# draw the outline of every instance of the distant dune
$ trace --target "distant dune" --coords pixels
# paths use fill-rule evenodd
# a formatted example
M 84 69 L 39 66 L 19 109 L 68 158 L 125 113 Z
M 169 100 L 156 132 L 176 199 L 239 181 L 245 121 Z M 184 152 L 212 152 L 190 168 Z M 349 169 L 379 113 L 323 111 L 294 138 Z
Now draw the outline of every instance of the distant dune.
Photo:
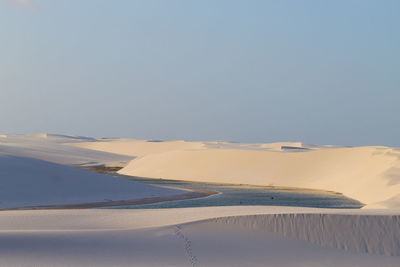
M 72 146 L 106 152 L 135 157 L 141 157 L 153 154 L 183 150 L 195 150 L 218 149 L 229 149 L 248 150 L 283 151 L 309 150 L 314 149 L 330 148 L 333 146 L 325 146 L 305 145 L 300 142 L 280 142 L 264 144 L 254 144 L 238 143 L 222 141 L 194 142 L 189 142 L 180 140 L 176 141 L 154 141 L 131 139 L 114 139 L 102 139 L 96 142 L 75 142 L 70 144 Z
M 89 140 L 97 140 L 89 137 L 82 137 L 70 135 L 42 134 L 34 134 L 32 135 L 25 136 L 17 135 L 4 135 L 5 138 L 0 138 L 0 153 L 21 157 L 33 158 L 48 161 L 55 163 L 67 165 L 114 165 L 123 166 L 134 157 L 97 151 L 76 147 L 69 145 L 78 142 L 86 142 Z
M 137 140 L 124 140 L 120 141 L 117 139 L 113 139 L 112 141 L 94 142 L 84 142 L 71 144 L 74 146 L 84 148 L 113 153 L 130 156 L 140 157 L 145 156 L 150 154 L 159 153 L 165 152 L 173 150 L 192 149 L 197 149 L 201 148 L 205 145 L 200 142 L 171 141 L 169 142 L 156 142 Z

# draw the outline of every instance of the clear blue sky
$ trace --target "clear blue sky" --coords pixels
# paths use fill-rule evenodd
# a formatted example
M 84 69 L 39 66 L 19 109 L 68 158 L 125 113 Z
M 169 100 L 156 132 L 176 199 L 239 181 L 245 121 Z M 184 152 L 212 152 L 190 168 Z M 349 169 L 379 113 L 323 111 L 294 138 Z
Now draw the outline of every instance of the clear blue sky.
M 246 142 L 297 141 L 320 144 L 400 146 L 400 0 L 287 1 L 227 0 L 176 1 L 172 0 L 120 1 L 100 0 L 0 0 L 0 133 L 21 133 L 40 132 L 67 133 L 99 137 L 112 136 L 152 139 L 225 140 Z

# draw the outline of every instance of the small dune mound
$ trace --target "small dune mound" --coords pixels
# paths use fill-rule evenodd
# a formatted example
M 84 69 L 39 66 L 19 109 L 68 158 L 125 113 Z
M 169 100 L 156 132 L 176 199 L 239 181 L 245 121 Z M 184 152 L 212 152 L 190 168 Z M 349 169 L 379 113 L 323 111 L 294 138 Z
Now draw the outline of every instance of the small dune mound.
M 46 133 L 34 133 L 36 134 L 31 134 L 27 136 L 33 137 L 42 138 L 47 138 L 48 136 L 48 134 Z
M 278 142 L 274 143 L 262 144 L 260 146 L 261 148 L 265 148 L 270 150 L 281 151 L 285 149 L 283 148 L 301 148 L 303 147 L 301 142 Z

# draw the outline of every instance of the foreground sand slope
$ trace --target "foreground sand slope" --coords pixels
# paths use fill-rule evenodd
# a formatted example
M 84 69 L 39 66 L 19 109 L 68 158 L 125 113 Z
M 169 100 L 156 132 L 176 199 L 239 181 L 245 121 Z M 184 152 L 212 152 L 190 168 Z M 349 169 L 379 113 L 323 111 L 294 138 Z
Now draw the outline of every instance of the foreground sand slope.
M 28 211 L 6 211 L 0 213 L 0 249 L 1 265 L 8 266 L 148 266 L 389 266 L 397 266 L 400 260 L 399 227 L 399 213 L 369 210 L 342 210 L 272 207 L 241 206 L 239 207 L 214 207 L 155 210 L 88 210 Z
M 252 150 L 222 149 L 188 150 L 179 150 L 153 154 L 131 161 L 126 167 L 119 171 L 120 174 L 143 177 L 212 182 L 261 185 L 286 186 L 330 190 L 342 193 L 349 197 L 356 199 L 366 204 L 392 208 L 397 207 L 396 200 L 400 195 L 400 151 L 395 149 L 383 147 L 354 147 L 317 150 L 302 152 L 279 152 Z

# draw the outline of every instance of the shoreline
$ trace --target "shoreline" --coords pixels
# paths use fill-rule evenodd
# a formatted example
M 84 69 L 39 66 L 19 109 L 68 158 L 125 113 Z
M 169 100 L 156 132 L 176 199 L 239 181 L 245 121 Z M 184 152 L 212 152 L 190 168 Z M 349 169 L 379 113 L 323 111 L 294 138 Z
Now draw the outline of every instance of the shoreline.
M 98 173 L 103 174 L 121 177 L 127 179 L 135 180 L 134 181 L 161 187 L 178 189 L 181 190 L 190 190 L 189 188 L 177 186 L 164 186 L 157 183 L 157 182 L 162 181 L 167 183 L 200 184 L 214 186 L 222 186 L 227 187 L 249 189 L 253 188 L 268 189 L 280 190 L 284 191 L 289 190 L 294 190 L 298 192 L 305 192 L 313 194 L 340 195 L 353 200 L 358 201 L 362 204 L 365 205 L 365 204 L 356 199 L 346 196 L 343 193 L 331 190 L 319 189 L 308 187 L 289 186 L 271 185 L 267 185 L 247 184 L 243 183 L 239 184 L 235 183 L 213 182 L 207 182 L 192 180 L 167 179 L 161 178 L 147 177 L 133 176 L 117 173 L 124 167 L 110 167 L 102 165 L 95 165 L 87 166 L 81 165 L 79 166 L 73 166 L 79 168 L 84 169 Z
M 23 210 L 51 210 L 74 209 L 88 209 L 97 208 L 112 207 L 132 205 L 136 205 L 151 204 L 169 201 L 184 200 L 199 198 L 202 198 L 214 195 L 219 194 L 219 192 L 210 190 L 190 189 L 183 189 L 189 192 L 177 195 L 161 197 L 155 197 L 138 199 L 126 200 L 111 201 L 103 202 L 83 203 L 75 204 L 51 205 L 29 206 L 25 207 L 13 208 L 0 208 L 0 211 Z

